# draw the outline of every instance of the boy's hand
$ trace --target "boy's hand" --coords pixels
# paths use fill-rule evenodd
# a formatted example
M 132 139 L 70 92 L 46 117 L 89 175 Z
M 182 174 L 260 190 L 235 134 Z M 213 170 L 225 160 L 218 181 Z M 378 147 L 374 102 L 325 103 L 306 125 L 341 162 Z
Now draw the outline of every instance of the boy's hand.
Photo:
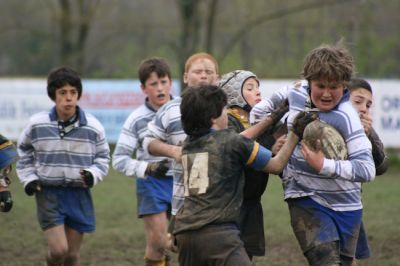
M 167 235 L 167 250 L 169 250 L 174 253 L 178 253 L 179 250 L 178 249 L 176 242 L 175 236 L 169 233 Z
M 273 155 L 279 154 L 278 153 L 283 146 L 286 142 L 287 135 L 286 137 L 286 135 L 282 135 L 284 136 L 279 137 L 274 144 L 271 149 Z
M 80 172 L 81 178 L 82 178 L 84 183 L 86 187 L 91 188 L 93 187 L 94 183 L 94 178 L 91 172 L 90 172 L 86 170 L 81 170 Z
M 310 166 L 319 173 L 322 169 L 325 157 L 321 147 L 321 143 L 319 139 L 317 140 L 316 141 L 316 150 L 314 151 L 308 147 L 306 143 L 302 142 L 301 147 L 301 151 L 305 159 Z
M 294 121 L 291 129 L 294 134 L 298 136 L 300 140 L 303 138 L 303 133 L 307 125 L 318 118 L 317 114 L 313 112 L 300 112 L 296 117 Z
M 41 185 L 39 181 L 40 180 L 33 180 L 25 186 L 25 193 L 29 196 L 31 196 L 36 193 L 41 191 Z
M 273 125 L 277 123 L 289 110 L 289 104 L 288 99 L 286 99 L 281 103 L 280 103 L 274 111 L 272 111 L 269 117 L 272 119 L 272 123 Z
M 157 178 L 161 178 L 165 177 L 166 174 L 169 169 L 169 164 L 168 159 L 165 159 L 159 162 L 155 162 L 149 163 L 145 172 L 145 176 L 146 175 L 152 176 Z
M 372 126 L 372 116 L 368 113 L 365 114 L 361 113 L 360 115 L 360 119 L 365 132 L 368 137 L 370 130 L 370 129 Z
M 5 191 L 1 191 L 0 194 L 0 211 L 2 212 L 6 212 L 10 211 L 13 205 L 12 197 L 11 196 L 11 192 L 7 190 Z

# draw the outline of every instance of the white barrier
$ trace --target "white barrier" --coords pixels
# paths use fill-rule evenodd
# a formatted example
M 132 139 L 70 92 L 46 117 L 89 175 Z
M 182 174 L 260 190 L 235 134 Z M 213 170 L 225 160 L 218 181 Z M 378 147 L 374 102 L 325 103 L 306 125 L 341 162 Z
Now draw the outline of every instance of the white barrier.
M 110 143 L 116 143 L 123 123 L 132 110 L 144 102 L 144 98 L 138 80 L 83 80 L 83 95 L 79 103 L 82 108 L 96 116 L 103 124 L 106 130 L 107 138 Z M 39 111 L 48 110 L 54 105 L 48 97 L 46 90 L 46 81 L 41 79 L 0 79 L 0 132 L 11 139 L 16 140 L 31 115 Z M 400 142 L 397 138 L 400 134 L 400 80 L 369 80 L 374 92 L 374 101 L 373 110 L 374 126 L 386 147 L 400 148 Z M 293 82 L 293 80 L 262 80 L 260 85 L 263 97 L 268 97 L 273 91 Z M 173 81 L 174 95 L 179 95 L 179 81 Z

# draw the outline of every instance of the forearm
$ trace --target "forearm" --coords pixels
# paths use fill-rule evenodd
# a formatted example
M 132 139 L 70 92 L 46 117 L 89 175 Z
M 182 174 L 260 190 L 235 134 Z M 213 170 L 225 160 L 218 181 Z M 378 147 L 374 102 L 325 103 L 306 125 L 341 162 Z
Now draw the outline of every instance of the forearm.
M 372 154 L 375 165 L 376 171 L 376 175 L 378 176 L 383 174 L 387 171 L 388 167 L 388 158 L 385 152 L 384 146 L 382 142 L 377 134 L 373 128 L 370 128 L 370 131 L 368 135 L 368 139 L 370 140 L 372 147 Z
M 109 154 L 109 150 L 101 150 L 103 151 L 97 153 L 93 163 L 89 168 L 83 170 L 87 170 L 91 172 L 94 178 L 94 185 L 95 185 L 101 181 L 102 181 L 104 177 L 108 174 L 110 158 Z
M 260 135 L 271 127 L 273 126 L 273 120 L 268 116 L 263 119 L 258 123 L 243 131 L 240 134 L 243 136 L 253 140 L 260 136 Z
M 112 167 L 117 171 L 125 175 L 126 176 L 131 177 L 144 178 L 146 169 L 149 162 L 137 160 L 132 158 L 132 154 L 128 155 L 130 154 L 124 153 L 124 152 L 123 148 L 122 150 L 117 147 L 114 152 L 112 159 Z
M 151 155 L 156 156 L 162 156 L 171 158 L 177 160 L 179 163 L 180 159 L 180 153 L 181 147 L 179 146 L 169 144 L 157 139 L 153 139 L 148 145 L 148 151 Z
M 33 155 L 33 152 L 27 151 L 29 150 L 21 149 L 19 146 L 18 151 L 19 159 L 16 163 L 16 169 L 17 175 L 20 181 L 23 185 L 24 187 L 29 183 L 34 180 L 38 180 L 40 178 L 39 177 L 36 173 L 35 163 L 35 159 Z
M 264 169 L 264 172 L 272 173 L 273 174 L 277 174 L 281 173 L 284 168 L 287 164 L 289 159 L 293 152 L 299 140 L 298 136 L 293 133 L 294 132 L 289 132 L 287 139 L 285 143 L 276 155 L 270 159 L 270 160 Z

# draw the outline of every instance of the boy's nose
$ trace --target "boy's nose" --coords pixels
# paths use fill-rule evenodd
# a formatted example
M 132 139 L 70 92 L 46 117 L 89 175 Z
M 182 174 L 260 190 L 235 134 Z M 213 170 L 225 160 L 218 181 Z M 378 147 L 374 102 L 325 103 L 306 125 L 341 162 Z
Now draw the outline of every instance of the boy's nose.
M 367 107 L 362 105 L 359 110 L 360 113 L 366 114 L 368 110 Z

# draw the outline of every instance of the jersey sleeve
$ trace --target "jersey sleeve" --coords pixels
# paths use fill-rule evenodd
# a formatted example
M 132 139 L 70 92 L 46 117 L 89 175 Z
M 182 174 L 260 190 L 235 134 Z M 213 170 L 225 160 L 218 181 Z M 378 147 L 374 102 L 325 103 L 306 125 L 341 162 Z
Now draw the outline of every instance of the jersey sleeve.
M 134 126 L 134 121 L 132 117 L 129 117 L 124 124 L 122 129 L 118 140 L 112 158 L 112 165 L 114 169 L 123 174 L 127 176 L 134 176 L 138 178 L 145 178 L 145 171 L 148 165 L 148 162 L 139 160 L 133 158 L 134 153 L 135 153 L 139 145 L 139 138 Z
M 271 151 L 262 146 L 258 143 L 244 137 L 240 136 L 240 140 L 241 146 L 244 150 L 243 152 L 245 161 L 245 165 L 256 170 L 262 170 L 270 160 L 272 155 Z

